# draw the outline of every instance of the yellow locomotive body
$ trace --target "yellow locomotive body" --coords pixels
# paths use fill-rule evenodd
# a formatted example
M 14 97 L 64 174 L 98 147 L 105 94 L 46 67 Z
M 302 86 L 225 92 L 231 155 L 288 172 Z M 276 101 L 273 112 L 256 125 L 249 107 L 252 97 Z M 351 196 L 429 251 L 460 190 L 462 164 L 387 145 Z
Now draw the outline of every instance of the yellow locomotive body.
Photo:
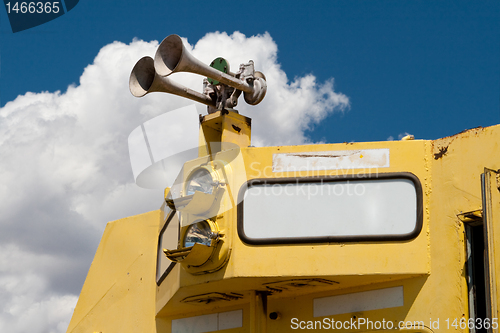
M 67 332 L 289 332 L 298 330 L 356 332 L 450 332 L 498 332 L 500 290 L 497 285 L 500 263 L 500 178 L 496 170 L 500 169 L 500 126 L 473 129 L 439 140 L 416 140 L 265 147 L 250 147 L 250 119 L 233 112 L 217 111 L 201 120 L 199 157 L 185 164 L 175 184 L 166 194 L 162 209 L 108 223 L 82 290 Z M 191 180 L 201 173 L 211 177 L 210 193 L 188 193 Z

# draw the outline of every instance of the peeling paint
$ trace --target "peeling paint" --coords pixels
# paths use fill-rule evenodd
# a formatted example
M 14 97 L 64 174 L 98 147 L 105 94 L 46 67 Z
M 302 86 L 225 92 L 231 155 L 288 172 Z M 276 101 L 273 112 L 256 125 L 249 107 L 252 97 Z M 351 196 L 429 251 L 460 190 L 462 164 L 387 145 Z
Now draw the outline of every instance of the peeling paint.
M 273 154 L 273 172 L 282 172 L 316 170 L 329 170 L 352 169 L 367 169 L 386 168 L 390 166 L 390 151 L 387 147 L 383 149 L 347 150 L 311 152 Z

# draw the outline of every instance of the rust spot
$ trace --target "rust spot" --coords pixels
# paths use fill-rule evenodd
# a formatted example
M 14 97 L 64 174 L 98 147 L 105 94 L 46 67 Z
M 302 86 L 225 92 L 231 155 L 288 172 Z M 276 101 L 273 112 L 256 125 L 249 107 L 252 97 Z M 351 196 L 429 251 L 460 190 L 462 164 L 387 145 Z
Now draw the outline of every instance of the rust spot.
M 482 130 L 483 130 L 485 129 L 481 126 L 480 126 L 473 128 L 464 130 L 456 134 L 457 135 L 465 133 L 471 131 L 471 132 L 475 130 L 477 131 Z
M 480 126 L 477 127 L 468 129 L 466 129 L 453 135 L 437 139 L 439 140 L 450 139 L 454 139 L 460 135 L 465 134 L 469 134 L 475 131 L 476 133 L 480 131 L 484 131 L 485 129 L 484 127 Z M 437 141 L 436 139 L 435 141 Z
M 446 154 L 448 150 L 448 146 L 444 147 L 440 147 L 439 149 L 439 152 L 434 154 L 434 159 L 437 160 L 441 158 Z
M 232 126 L 234 130 L 238 132 L 239 134 L 241 132 L 241 128 L 237 126 L 236 126 L 233 124 Z

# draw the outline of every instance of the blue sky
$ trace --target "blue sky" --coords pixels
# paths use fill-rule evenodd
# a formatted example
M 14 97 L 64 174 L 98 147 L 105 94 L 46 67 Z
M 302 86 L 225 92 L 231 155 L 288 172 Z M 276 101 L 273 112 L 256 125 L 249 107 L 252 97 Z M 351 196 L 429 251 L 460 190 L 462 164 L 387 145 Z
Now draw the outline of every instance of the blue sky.
M 493 125 L 500 122 L 500 3 L 495 1 L 351 1 L 277 2 L 258 1 L 242 5 L 218 6 L 208 2 L 170 2 L 154 1 L 80 1 L 74 9 L 61 17 L 38 27 L 14 34 L 10 31 L 5 10 L 1 10 L 1 54 L 0 91 L 1 105 L 28 91 L 65 91 L 69 84 L 77 83 L 83 70 L 93 59 L 101 47 L 116 40 L 128 43 L 135 37 L 146 40 L 160 40 L 174 32 L 194 42 L 212 31 L 239 31 L 248 36 L 269 32 L 278 46 L 278 61 L 290 79 L 308 73 L 314 74 L 320 81 L 335 77 L 335 89 L 349 96 L 351 108 L 347 113 L 331 116 L 308 133 L 313 141 L 322 139 L 329 142 L 385 140 L 405 132 L 414 134 L 416 138 L 433 139 L 453 134 L 472 127 Z
M 206 63 L 219 56 L 225 57 L 233 68 L 253 58 L 257 70 L 262 70 L 268 79 L 268 93 L 261 104 L 248 108 L 240 97 L 239 110 L 253 119 L 252 138 L 254 145 L 383 141 L 410 133 L 417 139 L 436 139 L 478 126 L 490 126 L 500 123 L 500 1 L 385 1 L 366 1 L 350 0 L 269 2 L 265 1 L 216 3 L 207 1 L 173 2 L 162 0 L 138 1 L 80 1 L 71 11 L 48 23 L 17 33 L 12 33 L 5 9 L 0 9 L 0 220 L 0 332 L 65 332 L 86 274 L 107 221 L 157 209 L 162 202 L 162 190 L 145 190 L 135 185 L 129 161 L 127 139 L 133 129 L 154 117 L 190 104 L 181 98 L 165 94 L 151 94 L 137 100 L 128 92 L 128 77 L 135 62 L 145 55 L 153 56 L 159 42 L 171 33 L 187 38 L 191 53 Z M 174 73 L 171 78 L 200 92 L 201 77 Z

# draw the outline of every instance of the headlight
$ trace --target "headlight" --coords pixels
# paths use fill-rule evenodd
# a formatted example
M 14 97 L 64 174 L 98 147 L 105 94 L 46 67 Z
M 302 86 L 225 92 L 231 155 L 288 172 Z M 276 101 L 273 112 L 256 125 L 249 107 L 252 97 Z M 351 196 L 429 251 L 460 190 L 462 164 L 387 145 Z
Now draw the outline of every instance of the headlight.
M 191 247 L 198 243 L 206 246 L 210 246 L 213 238 L 213 232 L 209 225 L 206 221 L 202 221 L 197 223 L 190 225 L 186 231 L 183 241 L 183 247 Z
M 177 262 L 182 262 L 183 265 L 188 268 L 191 266 L 201 266 L 209 259 L 218 247 L 220 234 L 215 223 L 209 220 L 204 220 L 193 224 L 185 228 L 185 231 L 181 232 L 181 236 L 182 240 L 179 248 L 172 250 L 165 249 L 164 252 L 168 259 Z
M 215 186 L 214 180 L 211 174 L 206 168 L 201 168 L 192 173 L 192 175 L 186 180 L 186 191 L 185 195 L 189 196 L 190 195 L 194 195 L 196 191 L 208 194 L 212 194 Z

